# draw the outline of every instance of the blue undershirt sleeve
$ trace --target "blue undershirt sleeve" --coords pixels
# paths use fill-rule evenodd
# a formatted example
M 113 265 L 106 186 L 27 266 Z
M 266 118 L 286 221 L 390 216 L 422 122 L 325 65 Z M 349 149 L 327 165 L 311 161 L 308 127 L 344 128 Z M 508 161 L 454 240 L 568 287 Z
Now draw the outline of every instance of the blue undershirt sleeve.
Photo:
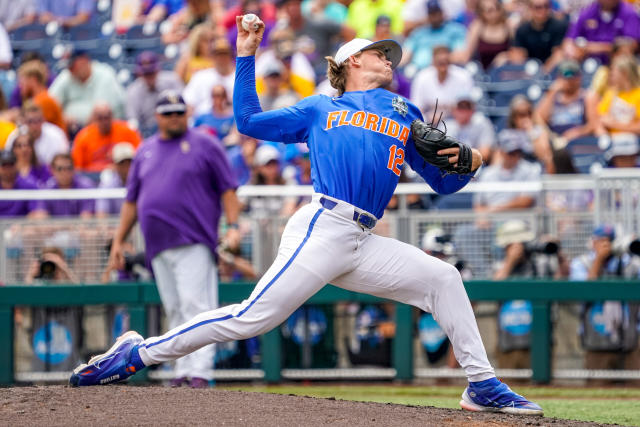
M 293 106 L 266 112 L 262 111 L 256 91 L 255 74 L 255 56 L 237 58 L 234 90 L 233 97 L 233 108 L 238 130 L 243 134 L 262 140 L 290 143 L 303 142 L 307 140 L 308 134 L 308 124 L 312 123 L 313 106 L 318 98 L 314 96 L 306 98 Z

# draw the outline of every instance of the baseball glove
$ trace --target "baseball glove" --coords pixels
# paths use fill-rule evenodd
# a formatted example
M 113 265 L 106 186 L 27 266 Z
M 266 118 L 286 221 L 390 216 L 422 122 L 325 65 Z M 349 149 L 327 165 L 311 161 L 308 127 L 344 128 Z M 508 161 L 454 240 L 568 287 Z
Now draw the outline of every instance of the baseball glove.
M 439 168 L 447 173 L 460 174 L 467 174 L 471 173 L 472 167 L 472 152 L 469 146 L 446 135 L 446 131 L 442 131 L 430 123 L 426 123 L 416 118 L 411 124 L 411 130 L 416 149 L 422 158 L 427 162 Z M 458 161 L 454 164 L 449 162 L 449 158 L 454 155 L 438 155 L 437 151 L 458 146 L 459 150 Z

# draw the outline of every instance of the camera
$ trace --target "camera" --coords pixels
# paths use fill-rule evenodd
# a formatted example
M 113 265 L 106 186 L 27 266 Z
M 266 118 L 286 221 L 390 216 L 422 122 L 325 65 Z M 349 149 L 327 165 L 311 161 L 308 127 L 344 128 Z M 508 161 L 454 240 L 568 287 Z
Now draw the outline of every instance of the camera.
M 51 261 L 40 259 L 39 262 L 39 273 L 37 277 L 43 279 L 48 280 L 52 280 L 55 278 L 55 274 L 57 267 L 55 263 Z
M 536 253 L 550 255 L 556 255 L 559 250 L 559 244 L 554 241 L 548 241 L 546 242 L 532 242 L 526 245 L 526 248 L 529 253 Z
M 633 255 L 640 255 L 640 239 L 636 238 L 635 239 L 629 238 L 622 238 L 620 239 L 616 239 L 612 244 L 613 248 L 613 252 L 620 255 L 626 253 Z
M 128 253 L 124 253 L 124 271 L 134 273 L 137 265 L 145 268 L 145 254 L 141 252 L 141 253 L 132 254 Z

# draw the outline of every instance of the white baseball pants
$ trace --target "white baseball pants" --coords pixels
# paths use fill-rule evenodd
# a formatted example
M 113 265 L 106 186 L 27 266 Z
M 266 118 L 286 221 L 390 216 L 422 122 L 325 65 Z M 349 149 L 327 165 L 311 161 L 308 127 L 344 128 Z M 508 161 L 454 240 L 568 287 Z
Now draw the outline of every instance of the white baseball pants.
M 249 338 L 267 332 L 280 324 L 301 305 L 327 283 L 349 290 L 366 293 L 413 305 L 433 315 L 452 342 L 455 355 L 470 381 L 480 381 L 494 377 L 494 372 L 487 358 L 472 309 L 458 272 L 453 266 L 428 255 L 414 246 L 389 238 L 379 236 L 363 229 L 353 221 L 355 207 L 340 200 L 333 209 L 326 209 L 319 202 L 321 195 L 316 194 L 310 204 L 303 207 L 290 218 L 284 231 L 276 260 L 260 280 L 250 296 L 242 302 L 199 314 L 192 319 L 161 336 L 145 339 L 139 350 L 140 358 L 147 365 L 169 361 L 190 353 L 208 344 Z
M 209 248 L 201 243 L 164 250 L 153 258 L 152 265 L 158 289 L 168 320 L 170 329 L 173 330 L 202 312 L 209 312 L 218 306 L 218 294 L 217 271 L 214 259 Z M 214 345 L 207 345 L 196 351 L 183 353 L 172 358 L 176 360 L 174 370 L 176 378 L 182 377 L 212 379 L 211 371 L 213 367 Z

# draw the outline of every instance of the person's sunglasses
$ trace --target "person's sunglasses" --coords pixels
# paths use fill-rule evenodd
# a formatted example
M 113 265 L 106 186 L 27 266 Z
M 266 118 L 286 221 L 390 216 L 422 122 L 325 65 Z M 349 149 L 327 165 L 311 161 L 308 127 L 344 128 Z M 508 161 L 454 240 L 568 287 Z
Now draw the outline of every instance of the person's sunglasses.
M 174 115 L 179 116 L 184 116 L 185 114 L 185 112 L 164 112 L 159 114 L 165 117 L 169 117 Z
M 531 7 L 532 9 L 537 10 L 543 10 L 551 8 L 549 7 L 551 6 L 547 3 L 543 4 L 533 4 Z
M 57 166 L 53 168 L 58 172 L 68 171 L 72 171 L 73 170 L 73 166 Z

